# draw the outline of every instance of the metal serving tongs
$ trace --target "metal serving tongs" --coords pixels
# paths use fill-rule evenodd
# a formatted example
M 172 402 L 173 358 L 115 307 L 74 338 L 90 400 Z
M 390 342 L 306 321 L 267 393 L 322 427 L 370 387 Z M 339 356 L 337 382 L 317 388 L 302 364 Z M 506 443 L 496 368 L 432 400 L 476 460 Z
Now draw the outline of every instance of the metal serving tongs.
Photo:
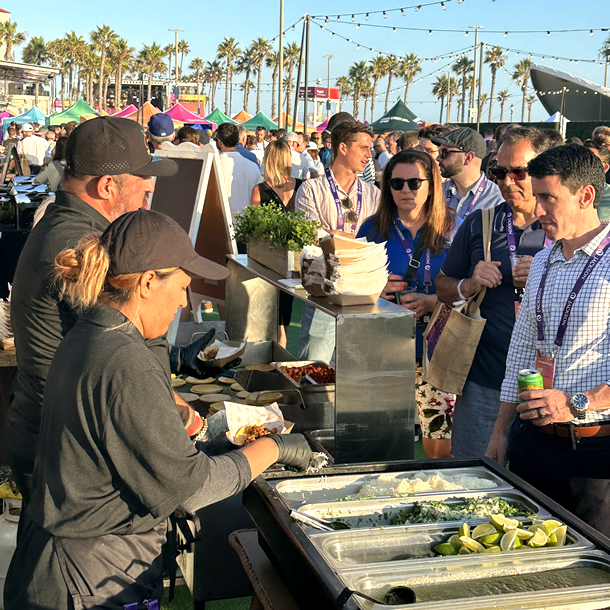
M 348 524 L 338 521 L 330 521 L 318 518 L 291 510 L 290 515 L 294 520 L 299 521 L 311 527 L 329 532 L 351 529 Z

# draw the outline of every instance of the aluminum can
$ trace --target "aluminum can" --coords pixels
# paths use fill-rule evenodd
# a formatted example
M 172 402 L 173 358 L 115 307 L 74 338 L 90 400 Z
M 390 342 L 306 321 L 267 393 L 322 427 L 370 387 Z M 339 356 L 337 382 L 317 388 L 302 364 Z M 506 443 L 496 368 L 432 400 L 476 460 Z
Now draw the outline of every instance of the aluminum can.
M 543 390 L 544 388 L 543 379 L 541 373 L 534 369 L 523 369 L 518 374 L 518 387 L 519 393 L 526 391 L 539 390 Z M 524 402 L 520 400 L 519 402 Z

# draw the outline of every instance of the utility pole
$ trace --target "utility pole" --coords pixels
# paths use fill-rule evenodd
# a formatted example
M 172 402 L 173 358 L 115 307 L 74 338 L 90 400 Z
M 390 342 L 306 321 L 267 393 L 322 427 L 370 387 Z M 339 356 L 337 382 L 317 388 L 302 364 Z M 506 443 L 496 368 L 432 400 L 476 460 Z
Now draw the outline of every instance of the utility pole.
M 478 44 L 478 37 L 479 29 L 483 29 L 483 26 L 467 26 L 471 29 L 475 30 L 474 60 L 473 82 L 471 92 L 471 98 L 476 105 L 477 82 L 478 56 L 477 58 Z M 471 114 L 473 109 L 469 107 L 469 123 L 473 122 Z M 475 109 L 478 111 L 478 108 Z
M 305 84 L 304 107 L 304 119 L 303 123 L 304 127 L 303 135 L 307 135 L 307 119 L 308 99 L 308 95 L 309 53 L 309 38 L 310 20 L 308 15 L 306 15 L 306 30 L 305 53 L 305 79 L 304 86 Z M 314 99 L 315 101 L 315 94 Z
M 482 86 L 483 72 L 483 68 L 484 50 L 486 46 L 486 43 L 481 43 L 480 48 L 479 76 L 478 87 L 477 113 L 477 131 L 479 131 L 480 125 L 480 116 L 482 112 L 481 103 Z
M 331 119 L 330 118 L 330 104 L 331 106 L 330 97 L 330 81 L 331 63 L 331 59 L 335 56 L 329 55 L 323 56 L 328 59 L 328 68 L 327 91 L 327 120 Z
M 280 0 L 280 24 L 279 47 L 279 76 L 278 99 L 278 127 L 282 128 L 282 123 L 281 119 L 283 110 L 283 68 L 284 58 L 283 54 L 284 34 L 284 0 Z
M 304 19 L 302 37 L 298 64 L 297 77 L 295 91 L 295 99 L 293 111 L 293 120 L 292 131 L 296 131 L 296 127 L 298 116 L 298 107 L 300 88 L 300 83 L 304 52 L 306 31 L 307 29 L 307 19 Z M 289 117 L 286 117 L 287 127 L 288 125 Z
M 183 32 L 184 30 L 176 28 L 172 29 L 168 29 L 168 31 L 175 31 L 175 93 L 174 91 L 175 98 L 174 102 L 178 104 L 178 96 L 179 98 L 178 89 L 178 60 L 177 62 L 178 54 L 178 32 Z

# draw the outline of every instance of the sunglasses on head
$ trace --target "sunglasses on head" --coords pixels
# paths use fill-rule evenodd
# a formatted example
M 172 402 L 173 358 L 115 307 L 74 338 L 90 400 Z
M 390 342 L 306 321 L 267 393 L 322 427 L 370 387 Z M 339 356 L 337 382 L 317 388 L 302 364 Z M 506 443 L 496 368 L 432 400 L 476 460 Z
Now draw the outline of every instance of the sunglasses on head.
M 423 181 L 427 181 L 427 179 L 417 178 L 404 179 L 400 178 L 391 178 L 389 182 L 391 189 L 397 191 L 401 191 L 406 183 L 410 191 L 416 191 L 420 189 Z
M 444 159 L 450 155 L 451 154 L 467 154 L 468 151 L 453 150 L 445 149 L 440 149 L 438 152 L 438 156 L 442 159 Z
M 496 166 L 489 168 L 490 173 L 498 180 L 504 181 L 508 173 L 513 180 L 524 180 L 528 175 L 527 168 L 505 168 Z

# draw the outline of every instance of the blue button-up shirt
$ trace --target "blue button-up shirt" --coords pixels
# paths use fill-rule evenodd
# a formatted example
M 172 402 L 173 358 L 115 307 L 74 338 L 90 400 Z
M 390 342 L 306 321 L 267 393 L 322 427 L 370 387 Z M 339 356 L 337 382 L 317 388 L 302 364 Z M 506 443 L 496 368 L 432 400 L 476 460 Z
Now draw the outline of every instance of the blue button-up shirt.
M 443 192 L 445 200 L 450 207 L 455 210 L 457 214 L 460 218 L 464 218 L 469 207 L 481 183 L 486 178 L 482 172 L 481 177 L 469 190 L 465 197 L 460 198 L 455 183 L 450 179 L 446 180 L 443 185 Z M 487 179 L 487 183 L 483 191 L 477 200 L 473 210 L 469 213 L 481 209 L 493 208 L 505 201 L 497 184 Z

